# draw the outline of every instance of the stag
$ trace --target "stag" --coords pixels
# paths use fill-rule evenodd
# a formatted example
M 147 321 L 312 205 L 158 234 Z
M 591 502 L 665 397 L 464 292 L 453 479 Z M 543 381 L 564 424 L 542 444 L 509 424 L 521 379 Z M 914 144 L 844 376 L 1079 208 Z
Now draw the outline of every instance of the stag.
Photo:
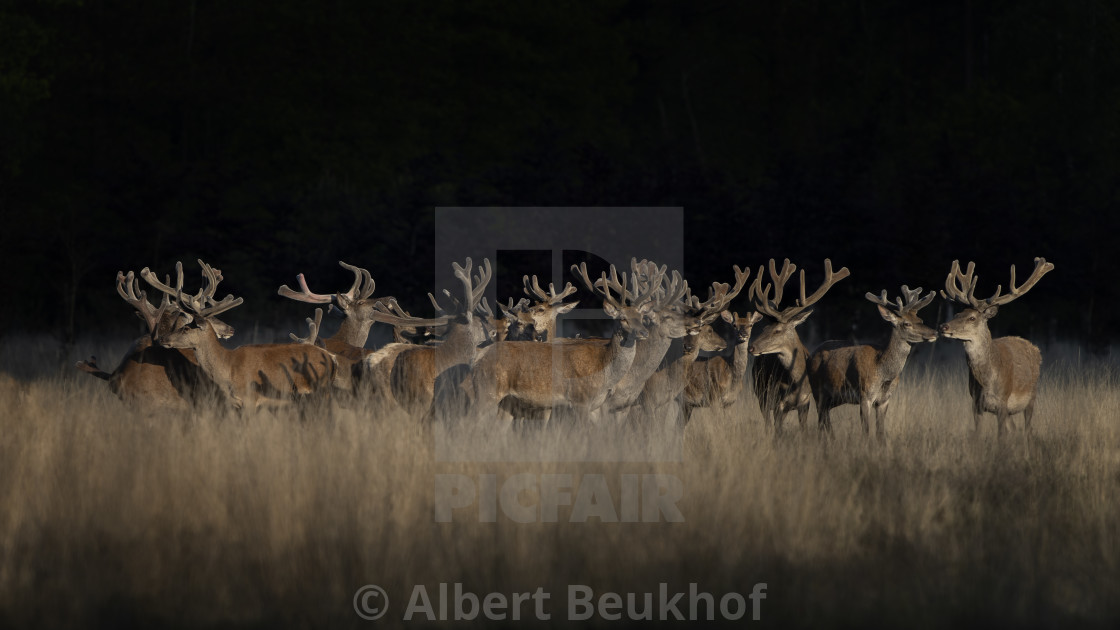
M 411 318 L 399 305 L 394 298 L 386 296 L 377 300 L 371 299 L 377 285 L 368 270 L 339 261 L 340 266 L 352 272 L 355 277 L 351 288 L 344 293 L 318 294 L 309 290 L 304 274 L 297 274 L 297 281 L 301 291 L 296 291 L 283 284 L 278 290 L 278 294 L 293 300 L 314 304 L 328 304 L 345 318 L 334 335 L 320 340 L 320 344 L 329 351 L 352 362 L 358 361 L 374 351 L 365 348 L 371 326 L 374 322 L 393 323 L 396 342 L 406 342 L 421 333 L 415 324 L 401 323 Z
M 576 287 L 570 282 L 566 283 L 565 289 L 558 294 L 553 284 L 549 282 L 548 293 L 539 286 L 537 275 L 523 276 L 524 292 L 531 297 L 536 298 L 536 303 L 531 305 L 526 304 L 517 315 L 524 337 L 537 341 L 551 341 L 557 338 L 556 330 L 557 318 L 561 315 L 569 312 L 577 306 L 579 302 L 564 302 L 563 300 L 577 291 Z M 510 336 L 509 340 L 519 340 Z
M 116 278 L 116 290 L 123 300 L 137 310 L 138 317 L 143 320 L 148 332 L 134 341 L 113 373 L 104 372 L 97 364 L 97 358 L 93 356 L 76 364 L 77 368 L 109 382 L 110 390 L 126 404 L 133 407 L 160 410 L 168 409 L 183 410 L 212 399 L 217 389 L 198 364 L 193 351 L 189 349 L 167 349 L 153 342 L 152 336 L 162 325 L 165 329 L 176 315 L 165 294 L 159 308 L 153 307 L 134 273 L 130 271 L 127 275 L 119 271 Z M 213 283 L 205 288 L 198 298 L 211 300 L 221 278 L 220 270 L 213 270 Z M 234 329 L 215 317 L 212 321 L 216 334 L 223 338 L 232 337 Z M 182 285 L 182 271 L 180 266 L 178 284 Z
M 894 304 L 887 297 L 887 291 L 883 290 L 880 296 L 868 292 L 865 297 L 876 305 L 881 317 L 892 326 L 891 336 L 886 346 L 856 345 L 841 341 L 827 341 L 814 351 L 809 363 L 809 381 L 815 394 L 820 428 L 824 431 L 831 431 L 830 410 L 842 404 L 859 404 L 862 429 L 868 434 L 871 417 L 874 411 L 877 436 L 882 440 L 889 403 L 897 386 L 913 344 L 936 341 L 937 332 L 924 324 L 917 312 L 930 304 L 936 295 L 934 291 L 921 298 L 922 287 L 912 290 L 903 284 L 902 295 Z
M 363 359 L 366 367 L 377 374 L 376 380 L 388 385 L 397 404 L 414 416 L 431 409 L 437 378 L 453 368 L 472 365 L 480 345 L 492 339 L 493 330 L 488 334 L 483 324 L 489 309 L 483 310 L 483 293 L 492 277 L 491 261 L 484 259 L 477 276 L 471 277 L 472 261 L 467 257 L 465 267 L 452 262 L 455 277 L 461 282 L 465 298 L 461 303 L 448 290 L 444 293 L 454 306 L 448 310 L 443 309 L 432 294 L 428 296 L 441 316 L 435 320 L 408 320 L 404 323 L 446 326 L 447 332 L 440 344 L 423 346 L 394 344 Z
M 775 320 L 748 344 L 748 352 L 758 358 L 751 369 L 755 392 L 764 420 L 768 423 L 772 421 L 776 432 L 781 432 L 785 415 L 796 408 L 800 424 L 804 427 L 812 395 L 807 376 L 808 351 L 800 339 L 796 327 L 805 322 L 812 312 L 809 308 L 818 302 L 833 285 L 849 275 L 849 270 L 845 267 L 834 273 L 830 259 L 825 259 L 825 278 L 819 288 L 807 298 L 804 269 L 800 274 L 800 296 L 794 305 L 779 310 L 785 284 L 797 269 L 788 259 L 784 259 L 782 271 L 777 273 L 774 259 L 769 260 L 769 270 L 772 283 L 762 287 L 763 270 L 761 266 L 750 290 L 752 304 L 756 311 Z
M 593 339 L 569 340 L 553 343 L 510 341 L 495 343 L 482 351 L 463 387 L 472 409 L 498 417 L 499 403 L 508 398 L 516 401 L 515 408 L 551 409 L 555 407 L 570 407 L 584 420 L 601 407 L 614 387 L 629 370 L 633 362 L 637 343 L 649 336 L 650 316 L 654 308 L 653 293 L 661 283 L 661 277 L 650 278 L 645 291 L 638 293 L 630 292 L 625 273 L 620 281 L 609 279 L 605 271 L 599 280 L 590 281 L 585 263 L 571 268 L 590 290 L 602 297 L 604 311 L 620 325 L 607 343 Z M 617 272 L 612 268 L 611 278 L 618 278 Z M 619 292 L 618 298 L 611 292 Z
M 707 377 L 709 369 L 705 365 L 712 361 L 707 357 L 699 358 L 700 351 L 719 352 L 727 348 L 729 341 L 715 332 L 714 327 L 724 320 L 732 321 L 734 316 L 725 310 L 732 299 L 740 293 L 750 275 L 750 269 L 744 270 L 735 265 L 734 270 L 737 282 L 734 287 L 726 283 L 713 283 L 709 290 L 709 299 L 703 302 L 697 297 L 686 291 L 684 313 L 695 319 L 695 327 L 690 330 L 690 336 L 684 338 L 681 353 L 663 361 L 661 367 L 645 382 L 639 402 L 644 416 L 658 418 L 670 415 L 675 418 L 678 426 L 683 427 L 688 421 L 691 411 L 688 391 L 697 387 L 692 381 L 699 373 Z M 728 388 L 732 386 L 731 382 L 724 383 L 722 377 L 716 377 L 716 381 Z M 680 413 L 672 413 L 668 406 L 674 402 Z M 727 380 L 731 380 L 731 374 L 726 372 Z M 719 370 L 713 367 L 713 374 Z M 750 329 L 747 325 L 747 337 Z
M 139 273 L 144 280 L 167 295 L 176 314 L 169 325 L 159 327 L 152 339 L 165 348 L 192 349 L 201 367 L 222 391 L 233 408 L 240 410 L 257 409 L 263 406 L 277 407 L 327 396 L 336 384 L 337 364 L 332 354 L 320 347 L 307 344 L 268 344 L 246 345 L 230 350 L 221 345 L 215 330 L 214 317 L 241 304 L 244 300 L 229 295 L 217 302 L 183 294 L 181 282 L 174 288 L 161 282 L 146 268 Z M 205 276 L 216 286 L 215 271 L 199 259 Z M 176 264 L 181 279 L 181 263 Z
M 950 320 L 940 326 L 941 337 L 963 341 L 969 367 L 969 390 L 972 397 L 975 429 L 979 430 L 982 415 L 986 412 L 996 415 L 997 435 L 1002 435 L 1006 422 L 1011 415 L 1023 413 L 1025 429 L 1029 431 L 1035 403 L 1041 363 L 1041 351 L 1026 339 L 1010 336 L 993 339 L 987 322 L 996 315 L 999 307 L 1019 298 L 1033 287 L 1043 275 L 1054 269 L 1054 265 L 1040 257 L 1035 259 L 1035 267 L 1030 277 L 1021 286 L 1016 286 L 1015 266 L 1011 266 L 1010 293 L 1001 294 L 1002 287 L 998 286 L 991 298 L 979 299 L 975 297 L 978 276 L 974 276 L 974 263 L 969 261 L 966 272 L 961 271 L 959 261 L 953 261 L 942 296 L 967 307 Z

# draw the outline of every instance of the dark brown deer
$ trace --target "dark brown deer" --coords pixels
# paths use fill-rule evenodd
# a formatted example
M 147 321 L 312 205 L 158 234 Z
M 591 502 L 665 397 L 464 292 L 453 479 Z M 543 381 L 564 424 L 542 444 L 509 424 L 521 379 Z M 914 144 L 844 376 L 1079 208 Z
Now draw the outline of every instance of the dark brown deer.
M 812 311 L 808 308 L 818 302 L 833 285 L 850 274 L 846 266 L 834 273 L 830 259 L 825 259 L 825 278 L 819 288 L 807 298 L 804 269 L 800 274 L 800 296 L 794 305 L 779 310 L 785 284 L 797 269 L 788 259 L 784 260 L 782 271 L 777 273 L 774 259 L 769 260 L 769 270 L 773 285 L 773 298 L 770 284 L 762 288 L 763 270 L 761 266 L 750 290 L 750 297 L 756 311 L 775 320 L 750 342 L 748 349 L 751 355 L 758 357 L 751 368 L 755 392 L 764 420 L 768 423 L 772 422 L 776 433 L 781 431 L 785 415 L 792 410 L 797 410 L 800 425 L 805 426 L 812 394 L 807 375 L 808 352 L 797 333 L 796 327 L 806 321 Z
M 936 341 L 937 331 L 925 325 L 918 315 L 918 311 L 930 304 L 937 293 L 932 291 L 922 299 L 922 287 L 912 290 L 905 285 L 901 288 L 905 299 L 899 297 L 896 305 L 888 300 L 886 289 L 879 297 L 869 292 L 865 297 L 876 305 L 880 314 L 892 327 L 890 339 L 885 346 L 857 345 L 841 341 L 826 341 L 814 351 L 809 364 L 809 380 L 816 399 L 820 430 L 831 431 L 830 410 L 844 404 L 859 404 L 862 429 L 868 434 L 873 412 L 876 423 L 876 434 L 881 439 L 884 435 L 884 424 L 890 402 L 911 349 L 911 344 Z
M 996 414 L 997 434 L 1002 435 L 1007 419 L 1013 414 L 1022 413 L 1028 432 L 1034 411 L 1041 364 L 1041 351 L 1026 339 L 1010 336 L 993 339 L 987 322 L 996 315 L 999 307 L 1019 298 L 1033 287 L 1043 275 L 1054 269 L 1054 265 L 1041 258 L 1035 258 L 1035 267 L 1030 277 L 1021 286 L 1016 286 L 1015 266 L 1011 266 L 1010 293 L 1002 294 L 1000 285 L 989 299 L 977 299 L 975 294 L 978 277 L 974 276 L 974 263 L 970 262 L 962 274 L 958 260 L 953 262 L 942 296 L 967 307 L 939 328 L 941 337 L 963 341 L 969 367 L 969 390 L 972 397 L 975 427 L 978 431 L 982 415 L 986 412 Z

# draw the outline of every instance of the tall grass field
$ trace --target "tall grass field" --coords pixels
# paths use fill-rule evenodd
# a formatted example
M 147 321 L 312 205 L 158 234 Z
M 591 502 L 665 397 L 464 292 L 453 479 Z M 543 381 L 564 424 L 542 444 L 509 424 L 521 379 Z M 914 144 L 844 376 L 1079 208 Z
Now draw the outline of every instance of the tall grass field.
M 556 428 L 458 427 L 454 438 L 435 436 L 394 410 L 339 408 L 310 419 L 283 412 L 227 414 L 218 403 L 192 413 L 141 413 L 122 406 L 104 382 L 72 369 L 73 359 L 96 352 L 112 368 L 128 340 L 82 344 L 63 362 L 47 340 L 7 337 L 0 348 L 0 627 L 421 627 L 568 626 L 569 586 L 621 594 L 622 608 L 600 608 L 580 625 L 630 626 L 627 592 L 639 606 L 650 592 L 657 624 L 659 589 L 686 593 L 678 606 L 687 616 L 690 584 L 714 597 L 739 592 L 748 609 L 736 622 L 716 613 L 714 623 L 753 627 L 880 627 L 939 628 L 979 623 L 997 627 L 1115 627 L 1120 621 L 1120 374 L 1110 363 L 1046 349 L 1037 410 L 1029 436 L 1018 416 L 1000 441 L 991 415 L 973 429 L 963 353 L 951 343 L 938 342 L 937 362 L 915 352 L 892 406 L 884 444 L 864 437 L 853 405 L 835 410 L 833 437 L 821 440 L 814 410 L 804 428 L 791 413 L 778 440 L 765 426 L 751 393 L 728 409 L 698 411 L 680 439 L 677 457 L 600 457 L 597 449 L 621 445 L 639 456 L 677 438 L 654 431 L 575 426 Z M 615 518 L 573 519 L 573 504 L 524 524 L 497 510 L 495 519 L 481 518 L 479 506 L 453 509 L 449 523 L 436 518 L 438 480 L 451 478 L 498 483 L 526 474 L 536 479 L 566 474 L 574 505 L 581 480 L 605 481 Z M 477 595 L 549 592 L 546 621 L 524 604 L 521 619 L 454 619 L 449 605 L 446 621 L 403 617 L 418 584 L 434 599 L 441 583 Z M 680 518 L 626 519 L 622 487 L 630 474 L 678 479 Z M 389 599 L 386 615 L 371 623 L 355 612 L 355 594 L 365 585 L 380 585 Z M 455 439 L 457 461 L 440 461 L 434 439 Z M 470 456 L 497 445 L 520 462 Z M 767 585 L 754 621 L 748 596 L 759 582 Z M 521 505 L 540 505 L 540 488 L 517 495 Z

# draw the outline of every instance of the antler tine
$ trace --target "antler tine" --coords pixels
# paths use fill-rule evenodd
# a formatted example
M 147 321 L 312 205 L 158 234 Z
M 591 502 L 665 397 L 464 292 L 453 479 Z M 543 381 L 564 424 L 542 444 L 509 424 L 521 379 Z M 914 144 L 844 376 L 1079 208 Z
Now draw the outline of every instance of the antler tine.
M 682 298 L 688 289 L 687 283 L 683 278 L 679 271 L 673 270 L 670 275 L 666 275 L 667 266 L 657 270 L 660 275 L 660 281 L 657 286 L 657 292 L 661 294 L 656 298 L 657 308 L 668 308 L 674 306 L 687 306 L 681 303 Z
M 764 268 L 761 264 L 749 292 L 752 303 L 756 311 L 775 319 L 781 320 L 784 314 L 777 309 L 782 296 L 782 288 L 797 267 L 790 264 L 788 258 L 784 261 L 782 274 L 777 274 L 774 259 L 769 259 L 769 271 L 774 284 L 768 283 L 763 290 L 762 283 Z M 772 301 L 770 297 L 771 290 L 776 284 L 775 297 Z
M 550 281 L 549 286 L 549 291 L 550 295 L 549 304 L 554 305 L 560 303 L 567 297 L 576 292 L 576 287 L 569 282 L 567 282 L 563 291 L 558 294 L 555 291 L 554 285 Z
M 479 302 L 476 308 L 481 313 L 487 317 L 492 318 L 494 317 L 494 313 L 490 307 L 486 298 L 482 297 Z
M 652 275 L 645 286 L 645 290 L 641 291 L 640 286 L 635 277 L 635 294 L 629 302 L 630 306 L 637 306 L 651 299 L 656 292 L 660 289 L 663 281 L 665 268 L 659 268 L 655 265 L 651 265 L 649 268 Z
M 278 294 L 287 298 L 309 303 L 324 304 L 332 302 L 333 298 L 331 294 L 323 295 L 314 293 L 310 291 L 306 282 L 304 274 L 301 273 L 297 275 L 297 281 L 300 288 L 300 292 L 294 291 L 285 284 L 278 289 Z
M 620 284 L 616 274 L 613 279 L 609 278 L 606 272 L 602 272 L 601 278 L 594 283 L 594 287 L 598 287 L 598 289 L 593 291 L 598 293 L 601 297 L 604 303 L 608 303 L 619 309 L 623 308 L 627 301 L 628 290 L 624 284 Z M 611 292 L 612 290 L 620 292 L 620 297 L 616 299 Z M 626 283 L 626 274 L 622 273 L 622 282 Z M 613 265 L 611 268 L 614 271 Z
M 1014 264 L 1011 267 L 1011 273 L 1010 292 L 1001 298 L 997 295 L 987 301 L 989 305 L 1002 305 L 1010 302 L 1024 294 L 1034 286 L 1042 276 L 1054 269 L 1054 265 L 1047 262 L 1043 257 L 1035 257 L 1035 267 L 1031 275 L 1023 284 L 1017 287 L 1015 283 L 1016 275 Z
M 596 292 L 594 284 L 590 279 L 588 275 L 586 263 L 584 262 L 577 264 L 573 264 L 570 269 L 571 273 L 583 281 L 589 291 Z
M 733 265 L 733 270 L 736 277 L 736 282 L 733 288 L 731 289 L 726 297 L 725 306 L 740 293 L 749 278 L 751 271 L 750 267 L 742 269 L 737 265 Z
M 815 292 L 806 298 L 805 293 L 805 275 L 802 269 L 800 275 L 800 298 L 795 305 L 783 310 L 783 316 L 788 319 L 793 317 L 817 303 L 833 285 L 849 276 L 850 272 L 845 266 L 834 273 L 830 259 L 826 258 L 824 262 L 825 268 L 825 279 Z
M 865 298 L 873 303 L 884 307 L 891 308 L 895 307 L 895 304 L 888 297 L 888 293 L 886 289 L 881 291 L 881 295 L 877 297 L 874 293 L 868 292 L 865 294 Z M 898 310 L 902 311 L 902 303 L 900 297 L 898 305 Z
M 527 295 L 534 296 L 539 300 L 544 301 L 548 299 L 548 296 L 539 285 L 537 276 L 533 275 L 531 279 L 529 275 L 524 275 L 523 277 L 524 291 Z
M 215 303 L 211 306 L 197 309 L 198 316 L 206 317 L 212 317 L 229 310 L 243 303 L 243 298 L 238 297 L 236 298 L 232 295 L 228 295 L 220 301 Z
M 352 286 L 344 295 L 353 300 L 363 300 L 372 295 L 375 289 L 375 283 L 372 278 L 369 271 L 363 268 L 348 264 L 340 260 L 339 265 L 353 273 L 355 277 Z
M 200 259 L 196 259 L 202 269 L 202 272 L 206 281 L 206 286 L 201 289 L 195 299 L 204 304 L 207 302 L 213 303 L 217 288 L 222 279 L 220 270 L 215 269 Z
M 961 272 L 959 260 L 954 260 L 946 282 L 945 290 L 941 293 L 943 297 L 978 309 L 986 306 L 974 296 L 978 277 L 974 276 L 975 263 L 970 261 L 965 272 Z
M 150 332 L 154 331 L 164 312 L 170 307 L 170 303 L 165 295 L 159 308 L 155 309 L 147 299 L 146 293 L 139 288 L 139 282 L 132 270 L 126 275 L 118 271 L 116 285 L 118 293 L 125 301 L 136 309 L 139 315 L 145 322 Z
M 305 338 L 298 337 L 295 333 L 289 333 L 290 338 L 295 342 L 311 345 L 315 345 L 316 340 L 320 327 L 323 312 L 321 308 L 315 308 L 315 318 L 306 318 L 309 330 L 309 335 Z
M 900 310 L 906 312 L 917 312 L 929 305 L 933 300 L 937 293 L 931 290 L 924 298 L 921 297 L 922 287 L 911 290 L 907 285 L 903 285 L 902 290 L 906 297 L 906 302 L 904 307 L 900 302 Z
M 465 299 L 468 303 L 463 311 L 469 311 L 473 306 L 473 300 L 474 294 L 471 276 L 470 274 L 473 268 L 473 263 L 471 258 L 467 256 L 465 266 L 460 266 L 456 261 L 452 261 L 452 265 L 455 276 L 459 279 L 463 286 Z M 450 292 L 444 291 L 450 297 Z
M 471 296 L 471 306 L 477 305 L 481 299 L 489 282 L 492 278 L 492 271 L 491 264 L 488 258 L 484 258 L 482 263 L 479 267 L 479 272 L 475 279 L 475 284 Z
M 183 281 L 182 262 L 176 262 L 177 278 L 176 288 L 169 287 L 170 279 L 168 275 L 166 282 L 160 282 L 158 278 L 148 267 L 144 267 L 140 272 L 140 276 L 153 287 L 168 295 L 177 297 L 181 292 Z
M 775 308 L 781 303 L 785 286 L 797 269 L 796 265 L 791 263 L 788 258 L 783 260 L 783 266 L 780 274 L 776 272 L 775 263 L 775 259 L 770 259 L 768 264 L 769 272 L 773 282 L 774 288 L 774 297 L 772 301 Z M 770 289 L 768 284 L 766 294 L 769 295 Z

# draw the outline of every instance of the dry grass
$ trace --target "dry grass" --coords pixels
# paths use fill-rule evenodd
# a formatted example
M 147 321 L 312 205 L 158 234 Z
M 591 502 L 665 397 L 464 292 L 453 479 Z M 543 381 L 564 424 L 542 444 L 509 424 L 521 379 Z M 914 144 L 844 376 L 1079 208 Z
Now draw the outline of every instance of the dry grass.
M 686 431 L 682 462 L 436 463 L 424 435 L 402 416 L 336 410 L 331 420 L 305 423 L 268 414 L 237 419 L 213 413 L 149 418 L 127 411 L 99 381 L 73 370 L 21 365 L 22 357 L 51 355 L 33 342 L 8 339 L 0 350 L 0 626 L 369 626 L 351 610 L 355 589 L 371 582 L 386 587 L 395 607 L 378 625 L 397 625 L 411 585 L 461 582 L 472 592 L 550 590 L 554 623 L 563 617 L 566 584 L 585 584 L 602 591 L 656 591 L 660 581 L 685 590 L 691 581 L 708 591 L 749 593 L 754 582 L 769 583 L 761 624 L 794 627 L 893 625 L 936 628 L 971 620 L 1019 626 L 1114 625 L 1120 618 L 1120 385 L 1107 366 L 1047 364 L 1032 441 L 1019 429 L 997 443 L 991 417 L 977 437 L 971 430 L 962 360 L 934 369 L 913 365 L 894 405 L 885 446 L 865 441 L 851 406 L 834 416 L 835 439 L 822 444 L 813 428 L 773 441 L 752 402 L 723 413 L 699 413 Z M 468 509 L 450 523 L 433 522 L 434 478 L 445 473 L 510 475 L 517 472 L 619 475 L 652 472 L 675 475 L 684 482 L 683 523 L 567 523 L 565 507 L 559 523 L 480 523 Z M 525 435 L 484 435 L 479 443 L 506 442 L 530 459 L 564 446 L 594 455 L 601 442 L 550 431 Z M 646 448 L 639 438 L 629 437 L 631 451 Z

